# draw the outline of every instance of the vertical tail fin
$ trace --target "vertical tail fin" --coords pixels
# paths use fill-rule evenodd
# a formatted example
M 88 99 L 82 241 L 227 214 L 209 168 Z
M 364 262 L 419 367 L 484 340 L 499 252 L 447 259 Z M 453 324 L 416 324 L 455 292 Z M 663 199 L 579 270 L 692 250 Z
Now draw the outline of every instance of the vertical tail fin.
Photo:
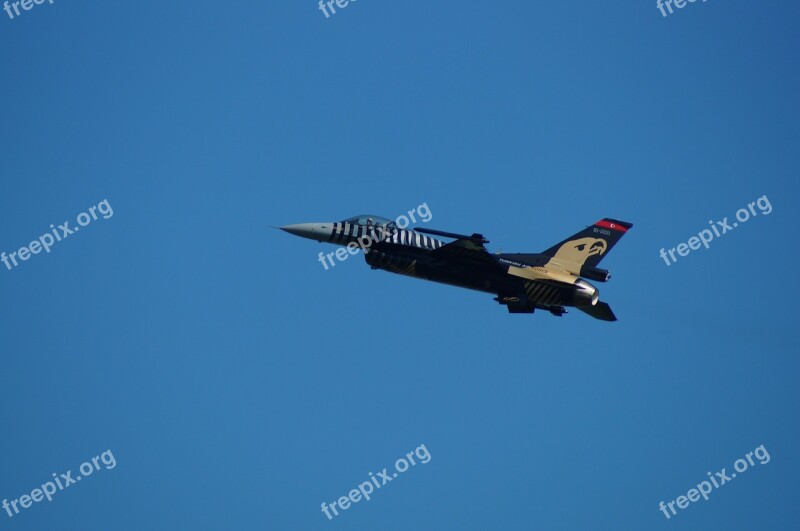
M 552 257 L 551 262 L 569 266 L 568 270 L 574 269 L 573 264 L 577 266 L 578 271 L 582 267 L 595 267 L 610 252 L 613 247 L 633 225 L 626 222 L 608 218 L 604 219 L 566 239 L 543 252 L 542 254 Z

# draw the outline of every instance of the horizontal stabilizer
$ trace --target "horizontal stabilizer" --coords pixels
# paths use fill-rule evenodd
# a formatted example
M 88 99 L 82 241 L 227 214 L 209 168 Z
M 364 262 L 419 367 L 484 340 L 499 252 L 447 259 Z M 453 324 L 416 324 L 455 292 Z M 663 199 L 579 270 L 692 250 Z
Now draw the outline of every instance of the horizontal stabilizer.
M 606 302 L 599 302 L 592 306 L 579 306 L 578 309 L 597 319 L 607 321 L 616 321 L 617 319 L 610 307 Z

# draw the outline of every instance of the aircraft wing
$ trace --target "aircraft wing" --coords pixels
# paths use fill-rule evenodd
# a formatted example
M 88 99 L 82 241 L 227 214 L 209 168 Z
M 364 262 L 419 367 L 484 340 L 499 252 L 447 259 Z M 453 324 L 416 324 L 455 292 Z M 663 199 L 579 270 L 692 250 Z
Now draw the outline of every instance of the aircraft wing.
M 459 238 L 437 249 L 431 251 L 429 255 L 431 258 L 461 265 L 480 266 L 504 271 L 504 269 L 493 255 L 489 253 L 482 243 L 473 239 Z

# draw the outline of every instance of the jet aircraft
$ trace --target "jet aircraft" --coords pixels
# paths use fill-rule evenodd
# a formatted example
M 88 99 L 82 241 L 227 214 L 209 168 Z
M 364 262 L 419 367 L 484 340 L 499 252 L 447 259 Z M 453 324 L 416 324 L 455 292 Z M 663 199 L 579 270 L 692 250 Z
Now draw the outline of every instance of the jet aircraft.
M 599 301 L 599 290 L 587 281 L 605 282 L 610 279 L 610 271 L 596 267 L 626 232 L 632 227 L 631 223 L 605 218 L 540 253 L 535 254 L 519 253 L 490 253 L 484 245 L 490 242 L 481 234 L 466 235 L 424 228 L 399 228 L 395 222 L 378 216 L 362 215 L 339 222 L 294 224 L 280 228 L 286 232 L 312 240 L 363 249 L 367 263 L 372 268 L 494 294 L 494 300 L 505 306 L 510 313 L 532 313 L 539 308 L 559 317 L 573 307 L 597 319 L 608 321 L 617 320 L 609 305 Z M 437 236 L 453 240 L 447 243 L 431 236 Z

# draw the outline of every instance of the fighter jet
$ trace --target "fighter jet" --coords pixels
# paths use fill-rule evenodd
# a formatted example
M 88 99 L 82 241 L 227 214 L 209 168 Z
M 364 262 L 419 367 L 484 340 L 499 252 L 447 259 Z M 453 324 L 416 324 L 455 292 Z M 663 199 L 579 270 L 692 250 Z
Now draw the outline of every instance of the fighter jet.
M 599 301 L 599 290 L 587 281 L 606 282 L 610 279 L 610 271 L 596 267 L 631 227 L 631 223 L 605 218 L 540 253 L 490 253 L 484 245 L 490 242 L 481 234 L 466 235 L 424 228 L 402 229 L 393 221 L 378 216 L 361 215 L 340 222 L 295 224 L 279 228 L 291 234 L 314 240 L 363 250 L 367 264 L 372 268 L 494 294 L 494 299 L 511 313 L 534 313 L 536 309 L 547 311 L 556 316 L 561 316 L 573 307 L 599 320 L 616 321 L 616 317 L 607 303 Z M 436 236 L 452 240 L 447 243 L 431 236 Z

